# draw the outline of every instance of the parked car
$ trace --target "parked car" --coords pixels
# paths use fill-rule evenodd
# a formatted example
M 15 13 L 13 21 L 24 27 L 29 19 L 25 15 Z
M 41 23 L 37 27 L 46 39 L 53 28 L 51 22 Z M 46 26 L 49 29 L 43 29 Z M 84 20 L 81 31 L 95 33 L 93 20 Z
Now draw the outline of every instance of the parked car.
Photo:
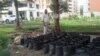
M 9 16 L 2 17 L 0 21 L 3 22 L 10 23 L 11 22 L 15 22 L 16 20 L 16 16 L 14 15 L 7 15 Z

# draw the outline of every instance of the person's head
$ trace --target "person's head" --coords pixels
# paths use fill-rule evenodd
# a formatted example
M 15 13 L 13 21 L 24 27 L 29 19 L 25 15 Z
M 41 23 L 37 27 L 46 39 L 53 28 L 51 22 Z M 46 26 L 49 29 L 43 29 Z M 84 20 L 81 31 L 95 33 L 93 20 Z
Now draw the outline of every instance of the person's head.
M 48 14 L 48 12 L 46 8 L 45 10 L 45 14 Z

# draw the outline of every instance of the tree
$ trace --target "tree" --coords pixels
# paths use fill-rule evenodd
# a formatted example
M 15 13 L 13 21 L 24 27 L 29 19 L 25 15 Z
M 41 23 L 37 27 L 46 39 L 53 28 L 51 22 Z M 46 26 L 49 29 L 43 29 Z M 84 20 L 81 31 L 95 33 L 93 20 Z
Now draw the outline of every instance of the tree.
M 15 7 L 16 13 L 16 29 L 21 29 L 20 21 L 19 16 L 18 7 L 18 3 L 22 0 L 17 1 L 19 0 L 14 0 Z M 33 0 L 26 0 L 24 1 L 29 1 L 33 2 Z
M 18 1 L 16 0 L 4 0 L 0 2 L 0 11 L 2 11 L 4 7 L 10 6 L 8 5 L 13 1 L 14 1 L 16 12 L 16 29 L 20 29 L 21 28 L 20 23 L 19 17 L 18 6 Z M 0 14 L 2 14 L 1 12 Z
M 66 1 L 60 0 L 59 0 L 60 8 L 60 10 L 65 12 L 68 11 L 68 5 Z
M 59 20 L 61 20 L 59 18 L 61 17 L 59 17 L 60 12 L 65 11 L 67 11 L 68 7 L 68 6 L 67 2 L 66 2 L 62 0 L 52 0 L 52 4 L 50 6 L 51 10 L 55 13 L 53 14 L 57 14 L 54 16 L 59 16 L 57 17 L 55 18 L 54 23 L 54 31 L 56 32 L 60 32 L 61 31 L 60 26 Z
M 16 13 L 16 29 L 21 29 L 19 16 L 18 7 L 18 1 L 16 0 L 14 0 L 15 7 Z
M 61 31 L 59 21 L 60 20 L 59 17 L 59 10 L 60 6 L 59 8 L 60 4 L 59 6 L 59 0 L 52 0 L 52 2 L 51 7 L 50 7 L 53 12 L 54 12 L 55 16 L 56 16 L 58 17 L 55 17 L 54 24 L 54 31 L 56 32 L 60 32 Z
M 2 14 L 2 12 L 1 12 L 5 6 L 6 7 L 9 6 L 10 2 L 9 0 L 2 0 L 4 1 L 0 1 L 0 14 Z

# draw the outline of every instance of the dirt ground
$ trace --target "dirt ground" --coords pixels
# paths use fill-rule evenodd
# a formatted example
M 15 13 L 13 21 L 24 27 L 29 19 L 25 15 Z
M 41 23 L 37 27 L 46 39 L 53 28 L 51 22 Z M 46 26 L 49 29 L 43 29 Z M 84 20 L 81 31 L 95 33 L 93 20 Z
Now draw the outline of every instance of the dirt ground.
M 29 50 L 29 49 L 19 45 L 12 45 L 10 48 L 11 56 L 46 56 L 48 55 L 44 55 L 43 51 L 41 50 L 37 50 L 39 51 L 33 50 L 35 49 Z

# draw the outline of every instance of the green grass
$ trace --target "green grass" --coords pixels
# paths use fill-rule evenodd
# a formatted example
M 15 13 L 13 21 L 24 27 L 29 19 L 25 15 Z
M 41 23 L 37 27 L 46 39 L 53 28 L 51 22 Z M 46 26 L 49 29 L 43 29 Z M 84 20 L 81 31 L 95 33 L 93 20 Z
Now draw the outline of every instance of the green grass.
M 86 19 L 80 18 L 82 19 L 61 19 L 60 22 L 62 29 L 68 31 L 74 31 L 78 32 L 76 31 L 89 32 L 97 32 L 98 31 L 99 33 L 100 29 L 100 19 L 90 18 L 84 18 Z
M 61 28 L 65 31 L 87 31 L 91 32 L 94 31 L 92 32 L 96 31 L 100 31 L 100 17 L 95 17 L 91 18 L 87 17 L 82 17 L 84 18 L 79 18 L 75 19 L 71 18 L 72 19 L 61 19 L 60 22 Z M 38 29 L 41 29 L 42 26 L 43 28 L 42 21 L 38 19 L 38 20 L 24 21 L 21 22 L 22 29 L 18 31 L 15 30 L 15 24 L 6 24 L 0 25 L 0 32 L 2 32 L 2 33 L 5 32 L 3 33 L 16 32 L 22 32 L 35 31 Z M 53 24 L 54 23 L 50 24 L 53 25 Z M 1 34 L 1 33 L 0 33 L 0 34 Z
M 10 54 L 8 50 L 5 48 L 7 48 L 10 41 L 10 37 L 6 35 L 8 34 L 6 33 L 12 32 L 12 30 L 8 28 L 0 28 L 0 56 L 10 56 Z

